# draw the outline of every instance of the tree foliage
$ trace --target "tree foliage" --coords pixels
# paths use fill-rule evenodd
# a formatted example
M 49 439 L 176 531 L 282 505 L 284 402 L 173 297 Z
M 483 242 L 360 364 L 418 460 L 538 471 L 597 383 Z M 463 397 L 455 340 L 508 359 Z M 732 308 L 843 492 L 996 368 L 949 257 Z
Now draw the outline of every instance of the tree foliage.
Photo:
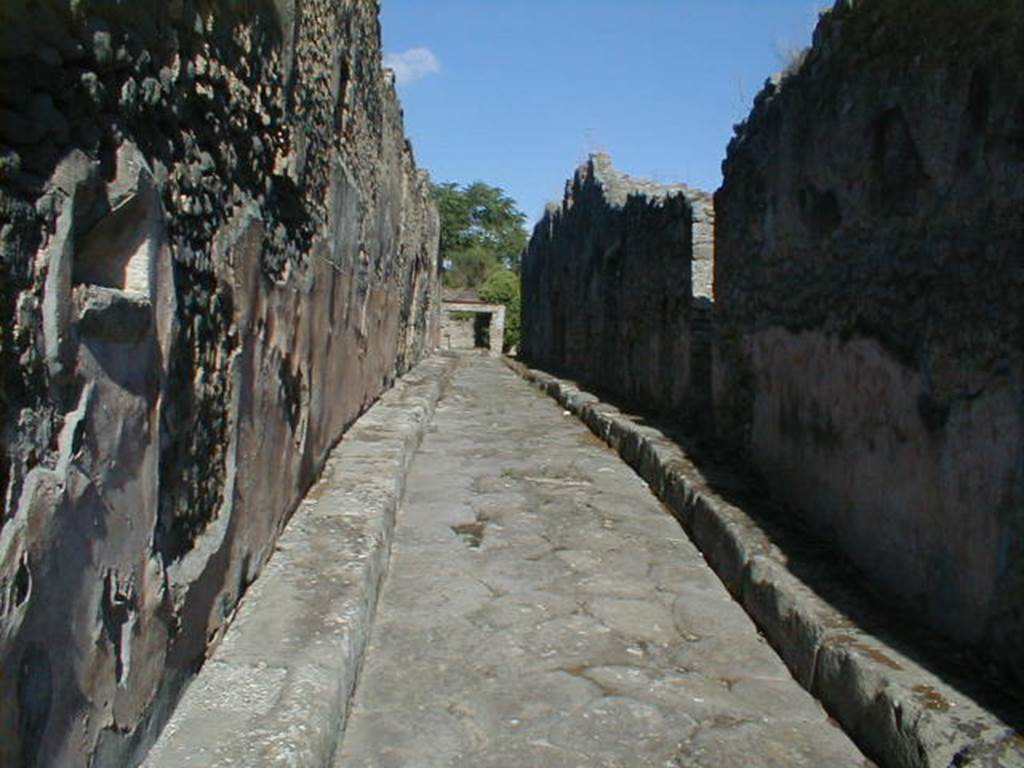
M 502 304 L 506 307 L 504 346 L 503 352 L 518 346 L 520 338 L 521 316 L 521 305 L 520 280 L 518 275 L 507 269 L 501 268 L 491 273 L 479 290 L 479 295 L 484 301 L 494 304 Z
M 446 263 L 450 262 L 450 266 L 445 269 L 444 276 L 444 284 L 448 287 L 458 289 L 469 288 L 478 289 L 499 266 L 492 250 L 474 243 L 464 248 L 455 252 L 446 259 Z
M 527 242 L 525 226 L 526 216 L 518 208 L 517 203 L 499 188 L 478 181 L 463 187 L 451 182 L 434 185 L 433 193 L 440 215 L 440 256 L 445 267 L 444 282 L 447 287 L 476 289 L 483 301 L 505 305 L 506 321 L 504 342 L 505 352 L 519 344 L 521 308 L 518 271 L 521 254 Z
M 463 187 L 451 182 L 434 185 L 433 194 L 439 210 L 441 222 L 440 255 L 445 266 L 445 285 L 458 288 L 479 288 L 491 273 L 501 267 L 518 271 L 520 255 L 526 243 L 525 216 L 518 208 L 514 200 L 506 195 L 502 189 L 478 181 Z

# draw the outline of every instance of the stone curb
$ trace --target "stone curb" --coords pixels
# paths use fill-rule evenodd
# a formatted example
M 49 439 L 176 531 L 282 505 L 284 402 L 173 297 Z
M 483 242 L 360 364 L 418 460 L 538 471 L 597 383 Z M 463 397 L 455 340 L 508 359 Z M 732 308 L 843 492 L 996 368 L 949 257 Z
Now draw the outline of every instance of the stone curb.
M 287 766 L 291 768 L 322 768 L 330 764 L 342 734 L 370 631 L 380 586 L 387 571 L 396 511 L 403 497 L 407 471 L 456 361 L 434 356 L 408 373 L 353 425 L 329 457 L 322 474 L 277 540 L 276 551 L 246 594 L 224 639 L 185 692 L 165 729 L 143 763 L 146 768 Z
M 672 511 L 734 597 L 750 615 L 800 683 L 819 700 L 865 754 L 884 768 L 951 768 L 955 766 L 1024 766 L 1024 738 L 1004 722 L 907 656 L 853 622 L 849 616 L 825 600 L 792 571 L 794 562 L 777 547 L 754 519 L 710 489 L 707 477 L 671 439 L 574 385 L 506 358 L 511 369 L 559 402 L 623 457 Z

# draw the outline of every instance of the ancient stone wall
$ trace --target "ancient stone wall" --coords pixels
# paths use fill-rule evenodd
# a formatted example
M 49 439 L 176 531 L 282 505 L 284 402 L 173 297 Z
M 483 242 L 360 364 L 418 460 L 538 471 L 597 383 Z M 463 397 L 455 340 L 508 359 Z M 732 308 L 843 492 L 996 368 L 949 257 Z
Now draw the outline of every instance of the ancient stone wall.
M 714 299 L 713 275 L 714 257 L 714 204 L 712 195 L 690 187 L 686 187 L 686 195 L 691 207 L 692 215 L 692 294 L 696 298 Z
M 716 341 L 714 367 L 715 420 L 721 437 L 754 461 L 779 497 L 789 501 L 814 526 L 832 535 L 869 577 L 944 634 L 981 646 L 1024 673 L 1024 115 L 1024 7 L 1010 0 L 980 4 L 919 0 L 840 2 L 821 21 L 803 65 L 766 86 L 729 147 L 723 188 L 716 194 Z
M 523 324 L 521 356 L 532 364 L 566 374 L 654 410 L 680 415 L 691 406 L 696 388 L 691 386 L 694 351 L 690 333 L 692 260 L 695 248 L 693 218 L 700 222 L 700 249 L 706 263 L 710 260 L 707 245 L 710 214 L 706 196 L 681 185 L 664 187 L 618 174 L 607 155 L 596 154 L 577 170 L 560 207 L 551 205 L 535 229 L 523 260 Z M 694 217 L 691 199 L 699 206 L 700 217 Z M 710 294 L 710 286 L 705 278 L 704 292 Z
M 0 450 L 0 765 L 124 765 L 145 746 L 271 553 L 276 537 L 343 431 L 391 382 L 438 342 L 437 215 L 403 134 L 402 117 L 389 74 L 381 69 L 378 4 L 369 0 L 132 0 L 5 0 L 0 5 Z

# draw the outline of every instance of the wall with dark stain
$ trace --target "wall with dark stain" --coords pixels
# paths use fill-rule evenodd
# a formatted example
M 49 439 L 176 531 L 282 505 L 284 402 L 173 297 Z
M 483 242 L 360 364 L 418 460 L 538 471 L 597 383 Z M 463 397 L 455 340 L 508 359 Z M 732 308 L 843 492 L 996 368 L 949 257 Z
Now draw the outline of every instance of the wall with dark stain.
M 0 764 L 14 766 L 120 764 L 132 761 L 155 734 L 183 686 L 219 638 L 242 595 L 273 551 L 274 541 L 341 434 L 376 397 L 438 342 L 437 214 L 407 142 L 390 74 L 382 70 L 377 3 L 352 0 L 70 2 L 66 0 L 6 0 L 0 7 L 0 490 Z
M 1024 8 L 1010 0 L 985 3 L 865 0 L 839 3 L 818 25 L 813 46 L 791 71 L 767 84 L 728 148 L 723 186 L 716 196 L 714 415 L 719 438 L 755 463 L 771 486 L 811 526 L 831 536 L 876 586 L 899 600 L 910 617 L 960 641 L 977 646 L 1024 675 L 1024 204 Z

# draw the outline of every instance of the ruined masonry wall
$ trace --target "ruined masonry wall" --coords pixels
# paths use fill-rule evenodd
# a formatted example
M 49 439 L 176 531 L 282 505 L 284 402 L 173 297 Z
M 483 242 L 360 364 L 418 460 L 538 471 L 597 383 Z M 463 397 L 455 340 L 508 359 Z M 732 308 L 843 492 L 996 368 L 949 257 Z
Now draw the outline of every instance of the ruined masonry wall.
M 364 0 L 134 1 L 3 0 L 0 11 L 0 533 L 0 765 L 126 765 L 144 748 L 272 552 L 275 539 L 344 430 L 391 382 L 438 342 L 437 215 L 406 140 L 390 75 L 382 71 L 377 3 Z
M 523 324 L 521 356 L 531 364 L 561 372 L 646 407 L 680 416 L 692 407 L 699 388 L 691 386 L 696 355 L 690 332 L 692 260 L 697 249 L 706 267 L 700 291 L 710 297 L 710 205 L 706 196 L 681 185 L 666 187 L 630 178 L 617 172 L 606 155 L 597 154 L 577 170 L 560 207 L 551 206 L 535 228 L 523 261 Z
M 977 4 L 917 0 L 840 2 L 820 22 L 807 58 L 795 72 L 766 86 L 729 147 L 717 211 L 714 415 L 720 437 L 754 461 L 779 497 L 789 501 L 814 526 L 830 534 L 873 581 L 938 630 L 961 641 L 979 645 L 1024 675 L 1024 219 L 1024 7 L 1011 0 Z

